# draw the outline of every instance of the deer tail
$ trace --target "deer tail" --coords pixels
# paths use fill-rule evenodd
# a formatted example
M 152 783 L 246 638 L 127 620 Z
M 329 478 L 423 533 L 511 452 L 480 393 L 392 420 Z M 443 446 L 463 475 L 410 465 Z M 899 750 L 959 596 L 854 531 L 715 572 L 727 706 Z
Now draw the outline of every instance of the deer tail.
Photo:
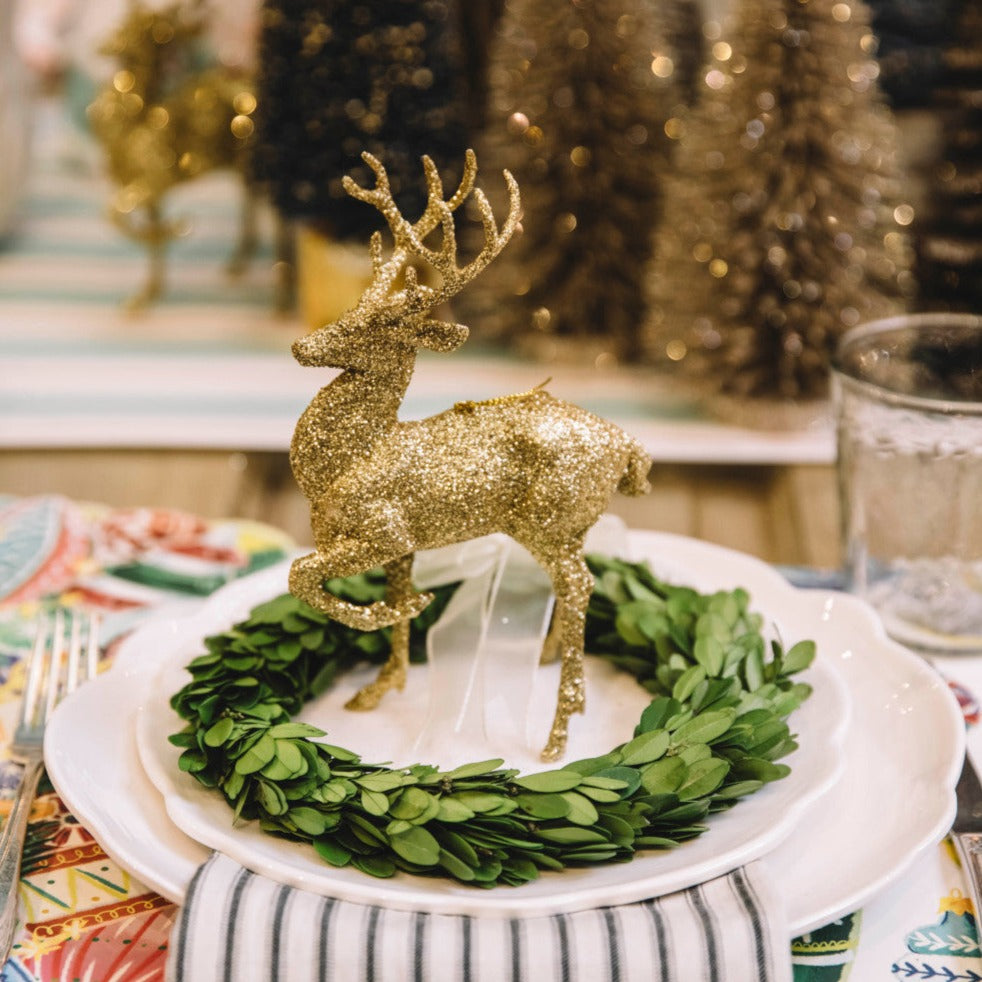
M 617 490 L 621 493 L 634 496 L 646 494 L 650 489 L 648 475 L 653 461 L 640 444 L 635 441 L 631 440 L 628 447 L 628 458 L 624 472 L 617 486 Z

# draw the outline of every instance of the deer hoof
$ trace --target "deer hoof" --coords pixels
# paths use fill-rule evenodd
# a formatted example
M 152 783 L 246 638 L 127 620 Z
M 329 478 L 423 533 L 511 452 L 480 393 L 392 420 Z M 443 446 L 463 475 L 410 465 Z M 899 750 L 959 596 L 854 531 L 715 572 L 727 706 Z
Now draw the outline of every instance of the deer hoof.
M 345 705 L 345 709 L 360 711 L 372 710 L 377 707 L 385 693 L 393 688 L 401 691 L 405 687 L 406 677 L 406 671 L 404 665 L 398 664 L 391 666 L 387 664 L 382 669 L 376 679 L 362 687 Z
M 566 748 L 567 738 L 566 732 L 558 734 L 553 731 L 540 755 L 542 762 L 552 762 L 558 760 L 564 753 Z
M 362 688 L 350 699 L 345 704 L 345 708 L 349 710 L 360 711 L 366 711 L 371 710 L 377 707 L 381 700 L 385 690 L 384 688 L 374 683 L 370 683 Z
M 558 715 L 554 719 L 547 742 L 540 756 L 544 762 L 555 761 L 563 755 L 567 747 L 568 731 L 568 715 Z

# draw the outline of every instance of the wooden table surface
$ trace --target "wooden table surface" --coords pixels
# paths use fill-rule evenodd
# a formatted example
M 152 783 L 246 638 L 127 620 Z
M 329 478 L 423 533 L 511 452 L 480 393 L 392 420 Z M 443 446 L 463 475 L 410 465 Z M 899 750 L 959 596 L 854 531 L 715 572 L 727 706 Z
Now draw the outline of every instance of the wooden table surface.
M 15 494 L 62 493 L 75 498 L 123 506 L 168 505 L 211 517 L 234 516 L 261 520 L 279 526 L 301 542 L 310 541 L 307 503 L 296 489 L 285 453 L 271 452 L 91 449 L 0 450 L 0 490 Z M 834 468 L 830 465 L 733 465 L 656 463 L 651 474 L 652 492 L 644 498 L 614 497 L 611 510 L 633 527 L 662 530 L 696 537 L 749 553 L 771 562 L 832 568 L 840 563 L 837 496 Z

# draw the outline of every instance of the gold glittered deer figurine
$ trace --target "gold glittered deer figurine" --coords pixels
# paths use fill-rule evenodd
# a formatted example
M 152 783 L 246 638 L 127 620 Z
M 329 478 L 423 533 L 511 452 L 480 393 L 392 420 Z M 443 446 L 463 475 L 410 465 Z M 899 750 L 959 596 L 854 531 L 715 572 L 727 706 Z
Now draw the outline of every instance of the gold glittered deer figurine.
M 345 191 L 381 211 L 394 239 L 394 252 L 385 260 L 380 232 L 372 236 L 373 280 L 355 307 L 334 322 L 294 342 L 293 354 L 302 365 L 341 368 L 341 374 L 318 392 L 297 423 L 291 447 L 291 462 L 298 485 L 309 500 L 316 551 L 292 563 L 289 591 L 343 624 L 367 631 L 393 624 L 391 654 L 376 678 L 351 699 L 347 708 L 373 709 L 388 689 L 404 685 L 408 661 L 409 622 L 427 605 L 432 596 L 415 592 L 410 579 L 414 553 L 500 531 L 524 546 L 549 575 L 557 600 L 545 654 L 562 656 L 557 708 L 542 759 L 555 760 L 565 750 L 570 714 L 584 709 L 584 620 L 594 580 L 583 558 L 584 536 L 606 508 L 614 489 L 630 494 L 645 493 L 650 460 L 640 444 L 610 423 L 539 389 L 483 402 L 467 402 L 421 421 L 399 421 L 398 410 L 410 382 L 419 347 L 449 353 L 469 336 L 466 326 L 430 318 L 431 309 L 458 293 L 502 251 L 519 220 L 519 191 L 514 179 L 505 171 L 511 206 L 500 232 L 486 195 L 474 186 L 478 164 L 469 150 L 460 187 L 447 200 L 434 162 L 423 157 L 429 199 L 424 214 L 412 224 L 399 213 L 383 165 L 369 153 L 362 156 L 376 175 L 376 187 L 367 190 L 345 177 Z M 382 565 L 387 575 L 386 599 L 365 606 L 344 601 L 324 590 L 326 579 L 354 574 Z M 484 247 L 470 262 L 458 267 L 454 213 L 472 193 L 484 228 Z M 411 260 L 427 264 L 440 275 L 436 286 L 420 284 Z M 423 244 L 432 232 L 439 241 L 432 247 Z
M 255 201 L 245 179 L 247 146 L 254 129 L 252 114 L 256 107 L 253 82 L 241 73 L 221 66 L 202 68 L 195 66 L 196 48 L 205 33 L 205 17 L 200 0 L 179 1 L 157 9 L 131 0 L 122 24 L 99 50 L 117 59 L 118 69 L 86 110 L 94 135 L 105 150 L 109 175 L 116 187 L 109 211 L 112 221 L 126 236 L 145 245 L 150 263 L 145 284 L 127 305 L 136 310 L 159 297 L 164 287 L 166 245 L 183 232 L 182 224 L 164 217 L 164 199 L 174 187 L 217 169 L 232 169 L 241 177 L 243 196 L 239 240 L 229 265 L 230 272 L 239 273 L 256 248 Z

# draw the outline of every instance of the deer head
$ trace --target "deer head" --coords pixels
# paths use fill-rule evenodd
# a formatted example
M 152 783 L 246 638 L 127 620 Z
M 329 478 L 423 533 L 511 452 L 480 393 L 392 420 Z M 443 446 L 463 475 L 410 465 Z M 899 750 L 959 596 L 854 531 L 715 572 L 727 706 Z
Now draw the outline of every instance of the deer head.
M 468 149 L 461 184 L 448 200 L 435 164 L 427 155 L 422 160 L 428 191 L 427 207 L 415 224 L 402 217 L 393 198 L 385 168 L 377 158 L 367 152 L 361 155 L 376 175 L 376 187 L 365 189 L 346 176 L 343 185 L 349 195 L 375 206 L 386 219 L 395 246 L 389 258 L 384 258 L 381 232 L 373 233 L 370 245 L 373 280 L 355 307 L 333 322 L 294 342 L 293 355 L 301 365 L 360 370 L 384 369 L 420 348 L 451 352 L 466 340 L 468 333 L 466 326 L 429 317 L 431 310 L 458 293 L 500 253 L 517 227 L 520 207 L 518 186 L 508 171 L 503 172 L 509 195 L 509 212 L 500 231 L 486 196 L 475 184 L 477 166 L 475 154 Z M 472 193 L 484 228 L 484 246 L 470 262 L 458 267 L 454 213 Z M 411 259 L 422 261 L 438 273 L 441 281 L 434 287 L 420 283 Z M 441 239 L 437 248 L 427 247 L 423 241 L 439 227 Z M 402 286 L 396 286 L 401 274 Z

